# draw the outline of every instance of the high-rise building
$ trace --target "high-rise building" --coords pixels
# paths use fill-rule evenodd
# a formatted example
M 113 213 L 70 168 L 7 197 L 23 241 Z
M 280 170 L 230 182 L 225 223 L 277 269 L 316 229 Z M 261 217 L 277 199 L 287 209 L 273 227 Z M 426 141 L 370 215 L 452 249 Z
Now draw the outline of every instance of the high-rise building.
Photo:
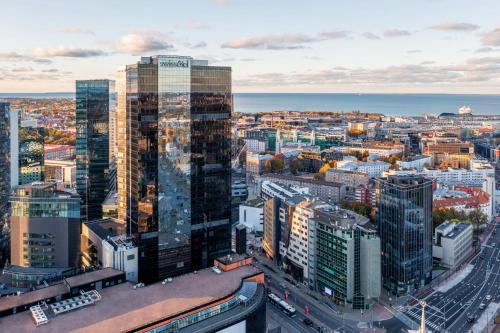
M 384 288 L 400 295 L 419 289 L 430 282 L 432 277 L 432 181 L 421 176 L 390 176 L 386 179 L 377 179 L 377 213 L 379 234 L 381 239 L 382 261 L 382 279 Z
M 324 208 L 315 211 L 314 218 L 309 231 L 314 235 L 313 239 L 309 244 L 314 244 L 314 250 L 316 261 L 316 286 L 317 290 L 332 297 L 335 301 L 343 303 L 347 302 L 352 303 L 354 309 L 363 309 L 368 305 L 368 301 L 379 297 L 381 290 L 380 239 L 377 234 L 375 226 L 368 222 L 368 218 L 357 215 L 350 211 L 342 210 L 329 211 Z
M 231 249 L 231 167 L 230 163 L 231 135 L 230 128 L 232 105 L 231 67 L 208 66 L 208 62 L 180 56 L 142 57 L 140 62 L 126 67 L 125 106 L 123 90 L 118 93 L 118 124 L 120 132 L 125 119 L 126 134 L 119 133 L 120 139 L 118 154 L 118 183 L 119 217 L 124 215 L 129 233 L 136 235 L 139 249 L 139 280 L 146 283 L 161 278 L 180 274 L 212 265 L 214 259 L 229 253 Z M 118 87 L 124 88 L 123 82 L 119 82 Z
M 76 267 L 79 263 L 80 233 L 80 208 L 78 196 L 74 193 L 64 191 L 58 188 L 56 183 L 37 182 L 16 187 L 15 192 L 10 198 L 11 208 L 11 265 L 34 268 L 59 268 Z
M 10 110 L 10 178 L 11 188 L 15 188 L 16 186 L 26 184 L 37 181 L 43 181 L 45 177 L 44 154 L 45 128 L 37 126 L 37 121 L 34 119 L 27 119 L 23 120 L 20 116 L 20 110 Z
M 76 148 L 76 187 L 81 199 L 81 217 L 82 221 L 102 218 L 102 204 L 107 194 L 109 159 L 109 111 L 112 104 L 112 95 L 114 91 L 114 81 L 106 80 L 78 80 L 76 84 L 76 129 L 77 133 Z
M 6 222 L 8 214 L 8 200 L 10 192 L 10 141 L 9 139 L 10 125 L 9 121 L 10 117 L 10 103 L 5 101 L 0 101 L 0 225 Z

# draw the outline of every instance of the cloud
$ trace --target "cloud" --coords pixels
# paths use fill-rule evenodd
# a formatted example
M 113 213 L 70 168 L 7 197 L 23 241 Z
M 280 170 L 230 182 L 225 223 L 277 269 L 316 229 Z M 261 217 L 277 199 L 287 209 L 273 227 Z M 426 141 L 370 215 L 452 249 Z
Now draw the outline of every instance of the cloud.
M 479 48 L 474 52 L 479 53 L 483 53 L 496 52 L 500 51 L 500 49 L 496 49 L 491 47 L 481 47 L 483 48 Z
M 86 58 L 90 57 L 103 56 L 107 54 L 103 51 L 98 49 L 86 49 L 75 47 L 66 47 L 62 46 L 57 48 L 37 48 L 32 51 L 32 55 L 35 57 L 58 57 L 81 58 Z
M 73 34 L 81 34 L 96 35 L 94 31 L 77 28 L 67 27 L 61 27 L 57 29 L 57 32 Z
M 406 53 L 410 54 L 421 53 L 422 51 L 417 49 L 413 49 L 411 50 L 407 50 Z
M 203 48 L 207 46 L 208 45 L 204 42 L 202 41 L 197 43 L 193 45 L 191 45 L 191 47 L 192 49 Z
M 18 60 L 23 59 L 26 57 L 16 52 L 0 52 L 0 60 Z
M 11 72 L 18 73 L 28 72 L 32 72 L 34 71 L 32 67 L 15 67 L 11 69 Z
M 51 69 L 41 70 L 41 72 L 46 73 L 57 73 L 60 71 L 57 69 L 53 68 Z
M 173 45 L 168 42 L 166 36 L 162 34 L 158 34 L 151 32 L 149 33 L 135 33 L 124 35 L 120 40 L 117 46 L 117 50 L 121 52 L 130 53 L 134 55 L 142 53 L 167 50 L 173 49 Z
M 368 39 L 377 40 L 381 38 L 377 35 L 373 33 L 369 32 L 366 32 L 362 34 L 362 36 Z
M 213 0 L 213 1 L 215 4 L 223 6 L 228 5 L 231 3 L 231 0 Z
M 222 44 L 222 48 L 243 49 L 256 49 L 279 50 L 287 50 L 300 49 L 305 47 L 304 44 L 333 39 L 344 39 L 349 36 L 350 32 L 346 31 L 329 31 L 327 32 L 323 32 L 315 36 L 311 36 L 302 34 L 267 35 L 258 37 L 243 39 L 236 39 Z
M 52 60 L 48 59 L 40 58 L 36 58 L 32 60 L 34 62 L 40 64 L 47 65 L 52 64 Z
M 326 32 L 323 32 L 319 34 L 319 38 L 321 39 L 322 38 L 326 40 L 329 39 L 344 39 L 349 37 L 350 33 L 349 31 L 330 31 Z
M 394 29 L 390 29 L 385 31 L 384 31 L 383 35 L 386 37 L 397 37 L 408 36 L 412 34 L 409 31 L 405 30 Z
M 198 30 L 204 30 L 209 29 L 209 26 L 206 25 L 201 22 L 196 20 L 193 20 L 189 22 L 188 27 L 189 29 Z
M 481 40 L 482 44 L 492 46 L 500 46 L 500 27 L 497 27 L 496 29 L 489 32 L 485 34 L 484 35 Z
M 383 85 L 387 86 L 410 85 L 424 85 L 428 86 L 462 84 L 476 84 L 486 82 L 500 83 L 500 58 L 489 57 L 485 58 L 473 58 L 461 64 L 456 65 L 438 66 L 426 61 L 419 64 L 410 64 L 377 68 L 348 68 L 338 67 L 317 71 L 308 71 L 297 73 L 277 73 L 277 72 L 257 74 L 236 81 L 234 85 L 245 86 L 265 86 L 282 85 L 286 82 L 290 86 L 309 86 L 314 87 L 352 84 L 357 85 Z
M 462 22 L 446 22 L 448 23 L 444 23 L 436 25 L 430 27 L 430 29 L 436 30 L 447 31 L 468 32 L 474 31 L 480 28 L 479 27 L 479 26 L 474 24 Z

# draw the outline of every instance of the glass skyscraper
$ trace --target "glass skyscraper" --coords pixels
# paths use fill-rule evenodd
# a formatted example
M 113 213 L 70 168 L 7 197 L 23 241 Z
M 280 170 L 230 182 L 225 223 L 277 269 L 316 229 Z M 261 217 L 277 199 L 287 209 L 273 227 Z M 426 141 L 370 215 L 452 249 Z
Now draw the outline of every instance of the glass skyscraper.
M 10 191 L 10 144 L 9 133 L 10 123 L 9 119 L 10 106 L 9 102 L 0 100 L 0 234 L 4 224 L 7 220 L 9 207 L 8 202 Z
M 118 122 L 126 121 L 126 133 L 120 136 L 118 151 L 118 184 L 119 216 L 127 221 L 129 233 L 136 235 L 140 253 L 139 270 L 139 281 L 147 282 L 192 271 L 212 265 L 213 259 L 230 253 L 231 245 L 230 219 L 231 211 L 231 174 L 230 159 L 231 139 L 230 126 L 232 106 L 231 79 L 231 67 L 208 66 L 208 62 L 180 56 L 157 56 L 143 58 L 136 64 L 127 66 L 125 74 L 120 74 L 127 84 L 118 83 L 118 87 L 125 87 L 126 103 L 119 99 L 125 95 L 118 91 Z
M 44 128 L 28 126 L 19 126 L 19 185 L 26 184 L 37 181 L 43 181 L 45 169 L 44 164 L 44 148 L 45 132 Z
M 109 167 L 109 112 L 114 90 L 114 81 L 106 80 L 78 80 L 76 84 L 76 129 L 77 133 L 76 148 L 76 187 L 81 199 L 81 217 L 82 221 L 102 218 L 102 204 L 107 194 L 107 186 L 108 182 L 107 175 Z
M 386 179 L 377 179 L 377 213 L 379 234 L 381 239 L 382 259 L 382 281 L 384 288 L 400 295 L 419 289 L 430 282 L 432 277 L 432 181 L 420 176 L 391 176 Z

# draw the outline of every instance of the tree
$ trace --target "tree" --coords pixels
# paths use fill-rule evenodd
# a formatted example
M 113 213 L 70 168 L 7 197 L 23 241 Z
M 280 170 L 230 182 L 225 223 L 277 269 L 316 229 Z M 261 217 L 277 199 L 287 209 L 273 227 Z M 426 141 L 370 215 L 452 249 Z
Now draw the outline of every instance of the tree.
M 283 171 L 284 167 L 284 159 L 279 157 L 275 157 L 268 159 L 265 163 L 264 168 L 266 172 L 276 173 L 280 173 Z
M 291 161 L 290 166 L 290 170 L 294 175 L 301 171 L 303 167 L 302 164 L 301 160 L 297 158 L 295 158 Z
M 468 217 L 470 222 L 474 227 L 476 229 L 488 223 L 488 218 L 479 208 L 475 208 L 474 210 L 470 212 Z
M 434 210 L 432 213 L 433 224 L 433 228 L 435 228 L 446 221 L 464 221 L 468 220 L 468 217 L 466 213 L 462 211 L 459 211 L 453 208 L 448 209 L 446 208 L 441 208 Z

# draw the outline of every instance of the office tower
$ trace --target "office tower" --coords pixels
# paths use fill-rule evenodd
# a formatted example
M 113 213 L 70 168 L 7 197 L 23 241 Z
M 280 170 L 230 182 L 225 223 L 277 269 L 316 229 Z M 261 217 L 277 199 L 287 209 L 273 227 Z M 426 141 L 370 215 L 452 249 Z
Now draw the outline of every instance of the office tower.
M 329 211 L 324 209 L 317 209 L 312 220 L 311 228 L 315 237 L 309 243 L 314 245 L 314 249 L 316 260 L 316 286 L 317 290 L 332 297 L 335 301 L 343 303 L 347 302 L 352 303 L 354 309 L 364 309 L 368 304 L 368 300 L 379 298 L 381 290 L 381 274 L 380 241 L 375 228 L 368 219 L 350 211 L 342 210 Z
M 8 201 L 10 190 L 10 143 L 9 136 L 10 126 L 9 122 L 10 114 L 10 102 L 0 100 L 0 224 L 2 225 L 6 222 L 8 214 Z
M 384 288 L 396 294 L 402 295 L 420 288 L 431 281 L 432 273 L 432 181 L 421 176 L 391 176 L 387 179 L 378 179 L 377 184 L 377 213 L 379 234 L 381 239 L 382 259 L 382 280 Z
M 111 96 L 114 90 L 114 81 L 106 80 L 78 80 L 76 84 L 76 129 L 77 133 L 76 148 L 76 187 L 81 199 L 81 217 L 82 221 L 102 218 L 102 204 L 107 194 L 109 159 L 109 108 L 112 103 Z
M 16 187 L 15 192 L 10 198 L 11 208 L 11 265 L 34 268 L 61 268 L 74 267 L 79 264 L 80 230 L 80 207 L 78 195 L 58 189 L 57 183 L 48 183 L 39 182 L 31 184 L 23 185 Z
M 247 242 L 247 228 L 242 224 L 238 224 L 235 228 L 235 252 L 238 254 L 243 255 L 241 254 L 246 254 Z
M 129 160 L 126 158 L 127 138 L 127 104 L 126 86 L 127 88 L 126 72 L 126 68 L 120 68 L 117 73 L 116 78 L 117 103 L 116 110 L 116 122 L 117 126 L 116 131 L 118 140 L 117 141 L 117 153 L 116 157 L 117 181 L 118 219 L 124 221 L 127 219 L 127 169 L 125 163 Z
M 44 154 L 45 129 L 37 126 L 37 121 L 34 119 L 27 119 L 22 121 L 19 110 L 11 110 L 10 113 L 10 178 L 11 188 L 15 188 L 16 186 L 26 184 L 37 181 L 43 181 L 45 177 Z
M 45 132 L 44 128 L 33 126 L 24 126 L 21 124 L 19 131 L 19 185 L 26 184 L 37 181 L 43 181 L 45 169 L 44 162 L 44 148 Z
M 128 231 L 136 236 L 139 249 L 139 281 L 148 283 L 157 279 L 184 273 L 212 265 L 214 259 L 229 253 L 231 249 L 231 171 L 230 160 L 231 138 L 230 128 L 232 102 L 231 85 L 231 67 L 208 66 L 208 61 L 195 60 L 189 57 L 169 56 L 142 57 L 140 62 L 126 67 L 126 123 L 125 146 L 121 141 L 118 156 L 125 159 L 118 162 L 119 170 L 118 174 L 119 217 L 124 213 Z M 123 122 L 123 93 L 118 94 L 118 122 Z

